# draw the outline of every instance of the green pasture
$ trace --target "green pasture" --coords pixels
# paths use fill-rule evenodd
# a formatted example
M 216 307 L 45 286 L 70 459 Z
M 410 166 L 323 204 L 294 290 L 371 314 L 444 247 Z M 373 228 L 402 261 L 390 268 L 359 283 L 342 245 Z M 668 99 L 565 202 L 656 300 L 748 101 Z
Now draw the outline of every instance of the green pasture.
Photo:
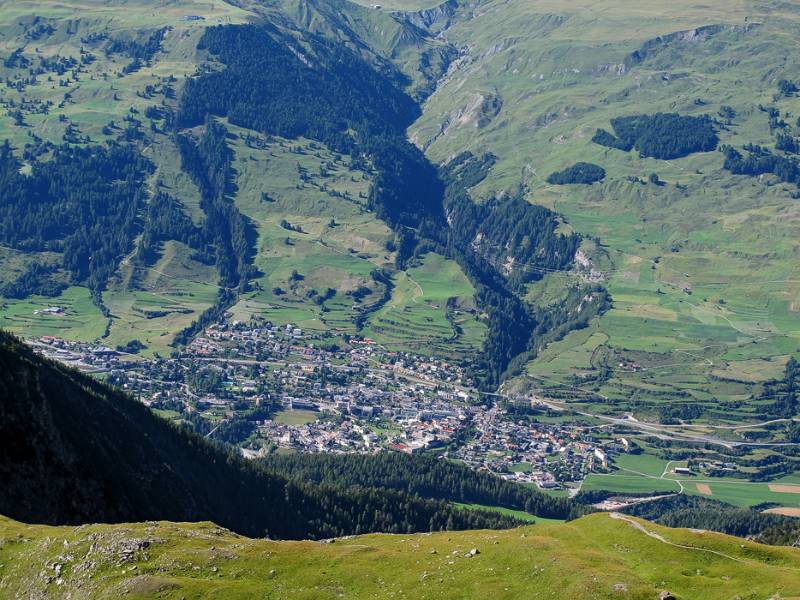
M 79 287 L 69 287 L 57 298 L 47 298 L 34 296 L 24 300 L 0 299 L 0 328 L 10 331 L 24 337 L 34 337 L 49 335 L 89 342 L 99 339 L 105 330 L 106 320 L 98 309 L 93 303 L 88 289 Z M 64 314 L 33 314 L 38 310 L 56 306 L 64 308 Z
M 432 253 L 423 256 L 420 264 L 396 275 L 394 279 L 394 288 L 390 301 L 369 318 L 365 334 L 394 349 L 441 354 L 465 354 L 479 350 L 486 331 L 485 325 L 477 320 L 473 298 L 474 290 L 457 263 Z M 452 301 L 452 306 L 448 308 L 448 301 Z
M 286 409 L 275 414 L 274 419 L 276 422 L 288 425 L 303 425 L 314 422 L 320 417 L 320 413 L 314 411 L 294 409 Z
M 555 519 L 550 519 L 533 515 L 524 511 L 510 509 L 502 507 L 485 505 L 472 503 L 467 503 L 453 502 L 452 504 L 461 508 L 472 510 L 477 510 L 495 512 L 509 516 L 519 520 L 523 522 L 547 524 L 563 523 L 563 520 Z

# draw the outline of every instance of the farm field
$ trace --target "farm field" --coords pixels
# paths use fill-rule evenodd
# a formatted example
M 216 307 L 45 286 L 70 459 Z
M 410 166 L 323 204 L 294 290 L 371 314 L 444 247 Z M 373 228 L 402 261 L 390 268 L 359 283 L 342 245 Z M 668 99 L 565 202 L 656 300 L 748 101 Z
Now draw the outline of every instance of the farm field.
M 685 493 L 691 495 L 698 495 L 742 507 L 748 507 L 768 503 L 790 508 L 800 507 L 800 487 L 796 476 L 790 476 L 769 482 L 751 482 L 734 478 L 713 478 L 701 475 L 691 477 L 679 476 L 670 471 L 681 463 L 672 462 L 667 472 L 667 462 L 648 455 L 621 455 L 615 458 L 615 464 L 620 470 L 609 474 L 593 473 L 587 476 L 581 487 L 581 491 L 604 490 L 623 493 Z
M 800 507 L 800 488 L 797 493 L 788 493 L 774 490 L 775 483 L 756 483 L 740 482 L 727 480 L 719 482 L 707 479 L 702 479 L 703 483 L 698 483 L 691 480 L 681 480 L 684 484 L 686 493 L 694 495 L 701 495 L 742 507 L 753 506 L 764 503 L 774 503 L 782 506 L 794 508 Z M 698 486 L 707 486 L 707 490 L 698 489 Z
M 266 139 L 250 131 L 228 125 L 236 137 L 233 143 L 237 176 L 237 207 L 255 223 L 258 234 L 256 264 L 262 274 L 254 283 L 255 291 L 244 295 L 232 312 L 241 321 L 257 314 L 279 325 L 290 323 L 305 329 L 325 332 L 333 336 L 360 333 L 392 348 L 460 356 L 480 347 L 486 328 L 474 318 L 473 288 L 456 264 L 429 253 L 417 266 L 391 276 L 390 299 L 379 308 L 386 289 L 385 280 L 372 276 L 376 269 L 391 273 L 394 255 L 386 246 L 393 233 L 365 207 L 371 174 L 352 167 L 352 159 L 307 140 Z M 363 331 L 358 326 L 365 320 Z
M 666 471 L 670 463 L 667 461 L 647 453 L 640 454 L 620 454 L 614 458 L 614 465 L 622 469 L 651 476 L 661 477 Z M 673 460 L 672 467 L 676 466 Z
M 0 299 L 0 327 L 20 335 L 30 336 L 51 335 L 88 342 L 100 338 L 103 334 L 107 322 L 99 310 L 92 302 L 88 289 L 80 287 L 69 287 L 57 298 L 32 297 L 25 300 Z M 50 307 L 59 307 L 64 309 L 64 314 L 34 314 Z
M 614 492 L 638 494 L 682 493 L 702 496 L 741 507 L 750 507 L 768 503 L 792 509 L 800 506 L 800 479 L 795 473 L 765 482 L 754 482 L 732 477 L 712 477 L 701 474 L 690 476 L 674 473 L 675 467 L 686 467 L 686 461 L 665 460 L 648 452 L 637 454 L 619 454 L 613 458 L 614 471 L 607 473 L 590 473 L 579 487 L 581 491 L 604 490 Z
M 676 482 L 671 480 L 639 476 L 631 474 L 605 474 L 593 473 L 588 475 L 581 485 L 581 491 L 587 491 L 604 490 L 613 492 L 639 494 L 676 493 L 680 491 L 680 487 Z
M 466 356 L 479 350 L 486 331 L 485 325 L 476 319 L 476 307 L 473 300 L 474 289 L 455 261 L 445 259 L 439 255 L 431 253 L 423 257 L 421 263 L 396 276 L 391 299 L 382 307 L 369 317 L 365 334 L 392 349 L 447 355 Z
M 319 144 L 304 140 L 294 141 L 275 139 L 270 142 L 259 138 L 258 147 L 248 146 L 244 137 L 254 133 L 231 127 L 237 136 L 234 145 L 238 192 L 236 197 L 237 207 L 255 224 L 258 234 L 255 264 L 262 274 L 254 283 L 255 292 L 244 295 L 233 311 L 237 318 L 244 319 L 257 313 L 280 325 L 291 323 L 304 328 L 355 333 L 355 304 L 369 305 L 382 295 L 382 289 L 371 289 L 357 301 L 350 295 L 360 288 L 376 287 L 369 274 L 374 270 L 388 265 L 393 258 L 384 245 L 392 237 L 387 227 L 366 211 L 364 198 L 369 186 L 369 174 L 349 168 L 351 158 L 333 154 Z M 329 288 L 336 294 L 319 302 Z
M 170 77 L 178 78 L 193 73 L 196 66 L 195 45 L 207 25 L 245 22 L 248 13 L 221 0 L 153 2 L 126 0 L 116 4 L 95 0 L 81 3 L 81 19 L 72 21 L 75 8 L 64 2 L 31 2 L 25 0 L 4 6 L 0 14 L 0 52 L 5 56 L 18 47 L 26 30 L 20 25 L 33 14 L 53 28 L 53 33 L 37 41 L 37 53 L 43 57 L 79 56 L 91 46 L 80 39 L 102 38 L 110 30 L 124 37 L 169 26 L 159 59 L 131 72 L 122 73 L 130 58 L 119 54 L 96 53 L 81 75 L 63 79 L 57 85 L 54 79 L 25 87 L 23 92 L 12 88 L 3 89 L 2 102 L 51 103 L 47 111 L 27 114 L 24 126 L 16 126 L 5 110 L 0 116 L 0 136 L 20 148 L 33 137 L 59 144 L 70 129 L 91 143 L 102 143 L 115 137 L 120 128 L 111 133 L 106 125 L 122 122 L 131 115 L 144 113 L 154 102 L 143 90 L 163 85 Z M 72 286 L 55 298 L 32 297 L 25 301 L 3 300 L 0 326 L 22 336 L 51 335 L 88 342 L 97 340 L 113 347 L 138 338 L 145 346 L 145 356 L 168 355 L 173 337 L 213 303 L 217 293 L 216 271 L 192 259 L 189 249 L 175 241 L 166 244 L 160 260 L 145 273 L 136 271 L 130 260 L 135 251 L 121 259 L 119 270 L 109 283 L 103 299 L 111 317 L 104 317 L 86 288 Z M 157 128 L 151 132 L 152 142 L 143 152 L 155 164 L 150 187 L 165 186 L 197 220 L 198 214 L 198 193 L 182 172 L 172 139 Z M 0 283 L 21 271 L 32 262 L 57 263 L 61 255 L 41 251 L 24 255 L 4 249 L 0 253 Z M 65 307 L 65 315 L 32 315 L 33 311 L 48 306 Z M 186 20 L 185 15 L 195 15 L 203 19 Z
M 105 302 L 112 314 L 111 325 L 106 343 L 113 345 L 124 345 L 133 339 L 139 339 L 146 347 L 142 354 L 151 355 L 158 353 L 163 356 L 169 355 L 174 334 L 186 327 L 213 303 L 219 288 L 215 283 L 216 275 L 214 268 L 200 263 L 191 258 L 192 250 L 179 242 L 165 242 L 161 258 L 153 267 L 135 267 L 124 262 L 118 275 L 113 279 L 104 297 Z

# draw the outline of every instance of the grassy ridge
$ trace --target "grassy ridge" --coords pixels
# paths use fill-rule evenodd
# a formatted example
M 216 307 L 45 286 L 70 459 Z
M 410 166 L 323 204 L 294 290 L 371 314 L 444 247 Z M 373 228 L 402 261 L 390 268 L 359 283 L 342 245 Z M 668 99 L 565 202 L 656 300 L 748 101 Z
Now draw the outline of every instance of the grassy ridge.
M 114 526 L 94 525 L 72 528 L 29 526 L 5 519 L 0 520 L 0 594 L 11 596 L 29 596 L 44 593 L 55 599 L 78 594 L 84 598 L 110 597 L 121 594 L 134 598 L 208 598 L 222 595 L 227 598 L 361 598 L 386 597 L 447 598 L 611 598 L 651 599 L 667 589 L 679 598 L 790 597 L 800 594 L 800 552 L 796 549 L 765 546 L 718 534 L 673 530 L 632 519 L 629 523 L 599 513 L 568 524 L 538 525 L 503 531 L 448 532 L 429 535 L 370 535 L 337 540 L 333 543 L 257 541 L 233 535 L 211 524 L 148 523 Z M 465 556 L 473 547 L 480 552 L 469 559 Z M 635 527 L 640 522 L 653 536 Z

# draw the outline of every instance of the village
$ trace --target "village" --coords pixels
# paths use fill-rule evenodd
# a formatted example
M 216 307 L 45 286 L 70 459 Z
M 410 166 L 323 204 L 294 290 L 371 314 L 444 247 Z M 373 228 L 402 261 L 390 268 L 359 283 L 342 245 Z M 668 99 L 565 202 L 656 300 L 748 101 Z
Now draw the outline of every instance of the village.
M 527 398 L 525 416 L 508 410 L 507 403 L 492 394 L 479 393 L 464 366 L 432 356 L 387 350 L 369 339 L 349 338 L 338 343 L 290 324 L 280 326 L 258 319 L 248 323 L 225 321 L 210 326 L 182 350 L 162 358 L 143 358 L 135 341 L 118 349 L 43 336 L 28 341 L 42 355 L 92 374 L 124 390 L 165 417 L 187 425 L 208 438 L 236 445 L 244 457 L 253 458 L 275 451 L 318 452 L 378 452 L 433 453 L 511 479 L 549 489 L 560 489 L 565 483 L 581 481 L 591 471 L 608 471 L 611 455 L 628 449 L 612 436 L 575 422 L 553 422 L 536 417 L 547 413 L 547 406 Z

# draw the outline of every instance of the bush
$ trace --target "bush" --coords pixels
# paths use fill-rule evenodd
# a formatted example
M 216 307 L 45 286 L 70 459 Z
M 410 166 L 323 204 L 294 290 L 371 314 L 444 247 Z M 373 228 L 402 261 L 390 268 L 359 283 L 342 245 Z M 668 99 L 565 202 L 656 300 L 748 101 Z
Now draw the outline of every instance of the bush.
M 126 344 L 117 346 L 117 351 L 132 354 L 137 354 L 147 346 L 137 339 L 133 339 Z

